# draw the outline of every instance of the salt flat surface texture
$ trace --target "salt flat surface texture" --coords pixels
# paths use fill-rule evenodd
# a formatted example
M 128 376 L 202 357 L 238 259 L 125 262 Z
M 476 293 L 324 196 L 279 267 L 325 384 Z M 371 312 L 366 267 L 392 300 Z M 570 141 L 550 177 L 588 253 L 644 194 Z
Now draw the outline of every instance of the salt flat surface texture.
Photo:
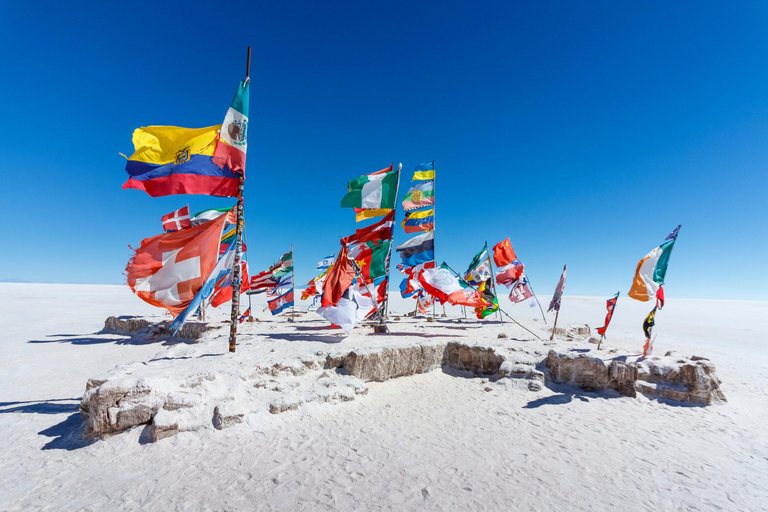
M 245 325 L 237 355 L 227 355 L 226 332 L 214 333 L 201 344 L 191 345 L 174 340 L 152 341 L 99 332 L 107 316 L 158 314 L 121 286 L 0 284 L 1 296 L 14 298 L 0 305 L 0 449 L 0 510 L 262 509 L 267 510 L 445 510 L 449 509 L 582 510 L 759 510 L 768 508 L 768 427 L 766 302 L 671 299 L 657 317 L 655 355 L 670 351 L 708 357 L 716 366 L 728 404 L 700 407 L 653 399 L 620 397 L 616 392 L 590 393 L 568 386 L 549 386 L 538 392 L 521 390 L 504 379 L 494 382 L 437 371 L 368 385 L 369 394 L 335 405 L 314 403 L 225 429 L 185 432 L 147 445 L 141 427 L 92 444 L 77 438 L 82 429 L 78 407 L 87 379 L 132 361 L 163 360 L 172 373 L 174 357 L 195 357 L 195 365 L 230 357 L 233 365 L 271 345 L 282 358 L 320 347 L 365 348 L 447 333 L 459 343 L 503 333 L 521 340 L 531 336 L 507 322 L 459 322 L 460 308 L 447 307 L 448 318 L 432 325 L 423 320 L 391 322 L 392 338 L 367 335 L 370 330 L 358 328 L 347 338 L 323 327 L 325 323 L 313 312 L 298 319 L 294 328 L 264 312 L 263 296 L 253 303 L 259 323 Z M 652 306 L 621 297 L 608 335 L 607 349 L 615 347 L 640 353 L 642 344 L 641 322 Z M 593 329 L 603 324 L 605 298 L 565 297 L 558 325 L 588 323 Z M 502 300 L 502 307 L 541 336 L 546 331 L 538 310 Z M 395 299 L 390 310 L 401 314 L 411 310 L 414 302 Z M 226 305 L 213 318 L 227 318 Z M 575 340 L 586 352 L 595 346 Z

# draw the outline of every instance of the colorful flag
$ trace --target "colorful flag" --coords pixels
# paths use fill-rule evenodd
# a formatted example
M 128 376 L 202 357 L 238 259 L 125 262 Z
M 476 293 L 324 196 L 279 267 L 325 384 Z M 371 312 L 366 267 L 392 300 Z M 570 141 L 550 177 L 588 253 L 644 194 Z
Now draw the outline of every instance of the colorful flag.
M 490 277 L 480 285 L 478 289 L 479 293 L 480 293 L 485 304 L 482 306 L 474 308 L 478 319 L 483 319 L 495 312 L 499 309 L 498 300 L 493 292 L 491 279 Z
M 530 287 L 527 278 L 524 273 L 513 285 L 508 298 L 513 302 L 520 303 L 534 296 Z M 535 308 L 535 304 L 532 301 L 531 306 Z
M 294 291 L 292 287 L 290 290 L 272 300 L 268 300 L 268 307 L 272 315 L 277 315 L 286 309 L 294 305 Z
M 316 270 L 327 270 L 333 264 L 335 256 L 335 254 L 326 257 L 319 261 L 317 264 Z
M 277 279 L 293 272 L 293 258 L 292 251 L 281 256 L 279 262 L 275 263 L 270 269 L 272 272 L 273 278 Z
M 419 275 L 419 280 L 424 290 L 444 304 L 447 303 L 454 305 L 463 305 L 477 307 L 483 307 L 485 304 L 481 295 L 448 269 L 444 265 L 439 268 L 425 269 Z
M 209 304 L 213 307 L 218 307 L 232 299 L 232 282 L 233 276 L 231 270 L 233 266 L 229 266 L 229 271 L 224 278 L 217 282 Z M 241 260 L 241 281 L 240 294 L 245 293 L 249 288 L 249 280 L 247 262 Z
M 293 281 L 291 276 L 287 275 L 278 279 L 278 282 L 271 288 L 267 290 L 268 295 L 279 295 L 281 288 L 289 287 L 293 287 Z
M 413 168 L 415 172 L 412 179 L 413 181 L 422 180 L 431 180 L 435 179 L 434 161 L 420 164 Z
M 333 265 L 328 272 L 322 288 L 323 292 L 321 307 L 334 306 L 340 301 L 356 276 L 355 270 L 348 258 L 348 248 L 343 244 L 339 254 Z
M 392 165 L 390 167 L 374 173 L 356 178 L 348 182 L 347 187 L 349 191 L 343 198 L 341 202 L 341 207 L 379 209 L 392 209 L 395 207 L 398 179 L 398 172 L 392 170 Z
M 434 301 L 431 295 L 422 292 L 419 297 L 417 301 L 417 307 L 419 311 L 423 314 L 427 314 L 429 307 L 431 307 Z
M 604 335 L 612 318 L 613 313 L 619 296 L 619 292 L 615 296 L 607 300 L 606 303 L 607 314 L 605 318 L 605 322 L 603 327 L 597 328 L 597 334 Z
M 179 313 L 171 324 L 170 329 L 175 335 L 182 327 L 186 320 L 187 316 L 197 310 L 213 293 L 217 284 L 231 272 L 234 264 L 236 252 L 236 243 L 232 243 L 225 254 L 220 258 L 200 289 L 195 295 L 193 299 L 184 310 Z M 217 223 L 215 220 L 210 223 Z
M 464 275 L 464 280 L 471 285 L 478 286 L 492 276 L 489 260 L 489 254 L 486 246 L 481 251 L 474 256 Z
M 406 193 L 403 199 L 402 204 L 404 210 L 407 211 L 435 204 L 434 203 L 434 181 L 429 181 L 415 185 L 410 188 Z
M 564 269 L 555 291 L 547 312 L 555 311 L 559 311 L 562 297 L 564 290 L 566 275 L 567 266 L 564 266 Z
M 239 323 L 241 323 L 243 322 L 250 316 L 251 312 L 251 308 L 250 307 L 246 309 L 246 310 L 238 319 Z
M 376 311 L 376 305 L 373 299 L 369 296 L 364 295 L 361 291 L 358 283 L 354 285 L 348 285 L 341 295 L 337 300 L 335 304 L 330 303 L 326 303 L 326 293 L 324 293 L 321 307 L 317 309 L 317 313 L 330 322 L 341 327 L 345 333 L 349 333 L 357 324 L 371 314 Z
M 524 266 L 520 260 L 515 259 L 508 264 L 497 269 L 496 280 L 497 284 L 504 284 L 507 288 L 511 288 L 515 283 L 524 273 Z
M 678 225 L 666 238 L 665 241 L 668 240 L 672 240 L 677 238 L 679 230 L 681 226 L 682 225 Z
M 653 339 L 649 338 L 646 339 L 643 350 L 643 357 L 649 357 L 652 355 L 653 349 L 653 344 L 655 340 L 655 335 Z
M 339 241 L 346 245 L 357 243 L 361 243 L 386 239 L 391 239 L 394 225 L 393 219 L 395 213 L 394 210 L 389 213 L 381 220 L 366 227 L 357 229 L 354 234 L 343 238 Z
M 662 285 L 660 285 L 656 293 L 656 305 L 659 310 L 662 310 L 664 305 L 665 300 L 664 299 L 664 290 Z
M 378 240 L 362 243 L 349 245 L 348 250 L 348 257 L 356 262 L 360 269 L 359 272 L 365 282 L 371 282 L 376 278 L 385 276 L 387 272 L 386 267 L 386 260 L 389 253 L 391 240 Z
M 676 239 L 666 241 L 654 249 L 642 259 L 638 263 L 633 283 L 628 295 L 632 298 L 639 301 L 647 301 L 656 296 L 659 286 L 664 284 L 665 276 L 670 256 Z
M 165 308 L 175 316 L 184 310 L 203 286 L 217 263 L 219 241 L 224 220 L 220 219 L 196 227 L 159 235 L 143 240 L 126 267 L 128 285 L 139 298 L 152 305 Z
M 511 245 L 510 239 L 508 238 L 494 246 L 494 256 L 493 254 L 494 261 L 497 267 L 504 267 L 508 265 L 513 261 L 518 259 Z
M 387 208 L 375 209 L 358 208 L 354 208 L 356 215 L 356 222 L 373 218 L 384 215 L 388 213 L 393 210 Z
M 161 219 L 164 231 L 169 232 L 176 231 L 191 227 L 191 221 L 189 211 L 189 207 L 185 206 L 175 211 L 163 216 Z
M 191 220 L 192 227 L 219 217 L 220 216 L 231 212 L 231 215 L 227 217 L 227 224 L 236 224 L 236 219 L 237 217 L 235 209 L 230 207 L 223 207 L 221 208 L 204 210 L 195 214 Z
M 643 323 L 643 332 L 646 338 L 646 342 L 644 348 L 644 356 L 649 356 L 652 350 L 651 332 L 653 327 L 655 324 L 655 316 L 657 308 L 655 306 L 652 311 L 648 314 Z
M 213 157 L 213 162 L 222 168 L 226 167 L 234 171 L 244 172 L 247 148 L 247 138 L 249 107 L 249 88 L 250 80 L 246 78 L 240 82 L 220 129 L 219 137 Z
M 399 252 L 405 267 L 413 267 L 421 263 L 434 260 L 434 230 L 414 237 L 395 248 Z
M 401 224 L 406 233 L 413 233 L 425 231 L 429 231 L 434 229 L 434 209 L 430 208 L 425 210 L 411 212 L 411 213 L 406 212 L 405 217 Z
M 250 290 L 253 291 L 261 290 L 265 290 L 269 288 L 273 288 L 277 283 L 278 279 L 274 278 L 271 270 L 266 270 L 254 276 L 250 279 Z

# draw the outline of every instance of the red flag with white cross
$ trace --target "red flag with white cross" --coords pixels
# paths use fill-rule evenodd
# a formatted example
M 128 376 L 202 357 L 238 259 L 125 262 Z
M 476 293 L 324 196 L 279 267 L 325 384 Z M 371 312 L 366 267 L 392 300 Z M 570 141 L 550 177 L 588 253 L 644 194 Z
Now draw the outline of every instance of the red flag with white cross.
M 226 216 L 222 216 L 197 226 L 144 239 L 126 267 L 127 283 L 137 296 L 149 304 L 166 309 L 175 316 L 186 308 L 211 274 L 217 262 L 221 235 Z
M 188 205 L 175 211 L 163 216 L 161 219 L 163 225 L 163 229 L 167 232 L 177 231 L 183 229 L 191 227 L 191 218 Z

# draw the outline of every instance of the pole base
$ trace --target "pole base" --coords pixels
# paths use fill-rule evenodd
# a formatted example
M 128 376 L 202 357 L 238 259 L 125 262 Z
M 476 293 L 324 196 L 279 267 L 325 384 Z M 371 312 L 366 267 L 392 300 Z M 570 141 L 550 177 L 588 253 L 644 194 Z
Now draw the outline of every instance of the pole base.
M 388 330 L 386 325 L 384 324 L 378 324 L 374 325 L 374 333 L 379 334 L 388 334 Z

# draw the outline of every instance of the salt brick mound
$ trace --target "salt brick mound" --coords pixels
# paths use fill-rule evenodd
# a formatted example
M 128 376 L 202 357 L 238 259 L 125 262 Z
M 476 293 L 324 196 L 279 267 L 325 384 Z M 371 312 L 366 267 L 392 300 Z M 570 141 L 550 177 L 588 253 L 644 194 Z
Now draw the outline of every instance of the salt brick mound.
M 242 423 L 260 424 L 272 415 L 299 408 L 302 404 L 347 402 L 369 392 L 366 383 L 440 370 L 461 376 L 482 375 L 492 380 L 507 379 L 509 389 L 540 391 L 547 381 L 575 385 L 589 391 L 614 389 L 623 395 L 634 397 L 637 392 L 666 399 L 708 405 L 725 400 L 713 364 L 702 358 L 667 357 L 626 363 L 627 355 L 613 350 L 600 352 L 613 359 L 584 354 L 585 349 L 573 342 L 575 336 L 590 334 L 583 326 L 572 326 L 564 331 L 566 339 L 555 341 L 500 337 L 497 332 L 482 325 L 463 327 L 437 322 L 427 325 L 411 319 L 412 331 L 401 336 L 369 336 L 360 328 L 347 338 L 331 334 L 304 335 L 301 330 L 325 329 L 312 320 L 294 324 L 278 321 L 242 325 L 237 354 L 227 353 L 225 324 L 192 323 L 185 334 L 199 343 L 174 345 L 147 362 L 121 365 L 102 376 L 89 379 L 80 406 L 84 439 L 104 438 L 141 425 L 148 425 L 153 442 L 186 431 L 227 428 Z M 167 323 L 153 323 L 144 318 L 109 317 L 104 328 L 150 338 L 167 332 Z M 456 334 L 456 329 L 467 329 L 465 334 Z

